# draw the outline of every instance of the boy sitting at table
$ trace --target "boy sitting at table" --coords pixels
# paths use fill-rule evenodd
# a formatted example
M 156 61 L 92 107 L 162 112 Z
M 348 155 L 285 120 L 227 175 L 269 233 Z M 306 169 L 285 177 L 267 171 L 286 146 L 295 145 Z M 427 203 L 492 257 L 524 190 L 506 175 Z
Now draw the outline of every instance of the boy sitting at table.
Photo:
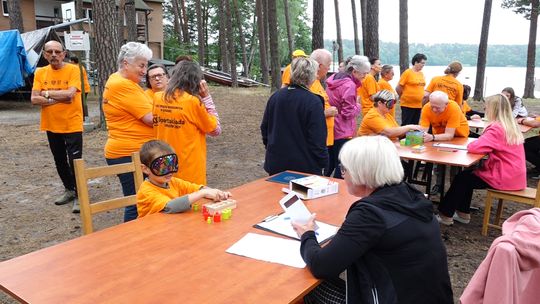
M 215 201 L 220 201 L 228 198 L 232 195 L 230 192 L 209 188 L 203 185 L 196 184 L 174 177 L 172 174 L 178 171 L 178 158 L 171 146 L 164 142 L 159 140 L 150 140 L 143 145 L 140 150 L 140 154 L 142 170 L 147 176 L 137 193 L 137 204 L 138 218 L 143 217 L 149 214 L 160 212 L 169 213 L 178 213 L 191 209 L 191 204 L 203 198 L 211 199 Z

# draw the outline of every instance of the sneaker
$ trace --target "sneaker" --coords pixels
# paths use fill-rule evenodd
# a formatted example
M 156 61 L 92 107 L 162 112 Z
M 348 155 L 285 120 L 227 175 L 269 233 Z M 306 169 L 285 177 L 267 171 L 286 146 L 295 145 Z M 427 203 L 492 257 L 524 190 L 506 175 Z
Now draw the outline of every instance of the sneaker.
M 467 218 L 460 217 L 457 213 L 454 213 L 453 218 L 453 220 L 464 224 L 469 224 L 470 222 L 470 218 L 467 219 Z
M 74 199 L 76 198 L 75 191 L 66 189 L 62 195 L 57 198 L 54 202 L 55 205 L 63 205 L 68 203 Z
M 77 198 L 76 197 L 73 201 L 72 213 L 80 213 L 80 206 Z
M 439 223 L 446 226 L 452 226 L 454 222 L 452 218 L 445 218 L 447 217 L 442 218 L 441 216 L 437 214 L 436 217 Z

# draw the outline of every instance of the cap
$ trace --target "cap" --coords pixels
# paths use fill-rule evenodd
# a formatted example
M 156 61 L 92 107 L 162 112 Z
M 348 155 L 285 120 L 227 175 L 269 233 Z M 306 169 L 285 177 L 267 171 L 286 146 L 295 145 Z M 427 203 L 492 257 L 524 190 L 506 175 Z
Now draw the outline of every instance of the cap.
M 302 50 L 298 49 L 299 50 L 295 50 L 292 54 L 293 57 L 306 57 L 306 58 L 308 57 L 306 53 Z
M 457 61 L 454 61 L 450 63 L 447 68 L 446 68 L 444 73 L 447 74 L 453 73 L 457 73 L 461 72 L 462 68 L 462 64 L 461 63 Z

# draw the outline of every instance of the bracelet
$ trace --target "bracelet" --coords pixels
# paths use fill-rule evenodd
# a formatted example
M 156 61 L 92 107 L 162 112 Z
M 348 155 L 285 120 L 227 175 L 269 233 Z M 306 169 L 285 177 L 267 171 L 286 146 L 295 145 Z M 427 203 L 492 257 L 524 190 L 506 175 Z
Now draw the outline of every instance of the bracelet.
M 436 135 L 432 134 L 432 141 L 435 141 L 435 136 Z

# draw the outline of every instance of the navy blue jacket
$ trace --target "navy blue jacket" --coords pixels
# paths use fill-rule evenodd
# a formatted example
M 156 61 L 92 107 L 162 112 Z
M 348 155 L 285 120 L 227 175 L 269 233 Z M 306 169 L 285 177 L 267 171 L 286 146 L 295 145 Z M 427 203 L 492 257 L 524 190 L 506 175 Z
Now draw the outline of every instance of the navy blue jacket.
M 271 175 L 287 170 L 291 170 L 320 175 L 328 160 L 328 153 L 326 145 L 327 132 L 324 111 L 324 100 L 319 96 L 314 94 L 302 86 L 290 85 L 274 93 L 268 101 L 261 125 L 261 132 L 266 151 L 264 169 Z

